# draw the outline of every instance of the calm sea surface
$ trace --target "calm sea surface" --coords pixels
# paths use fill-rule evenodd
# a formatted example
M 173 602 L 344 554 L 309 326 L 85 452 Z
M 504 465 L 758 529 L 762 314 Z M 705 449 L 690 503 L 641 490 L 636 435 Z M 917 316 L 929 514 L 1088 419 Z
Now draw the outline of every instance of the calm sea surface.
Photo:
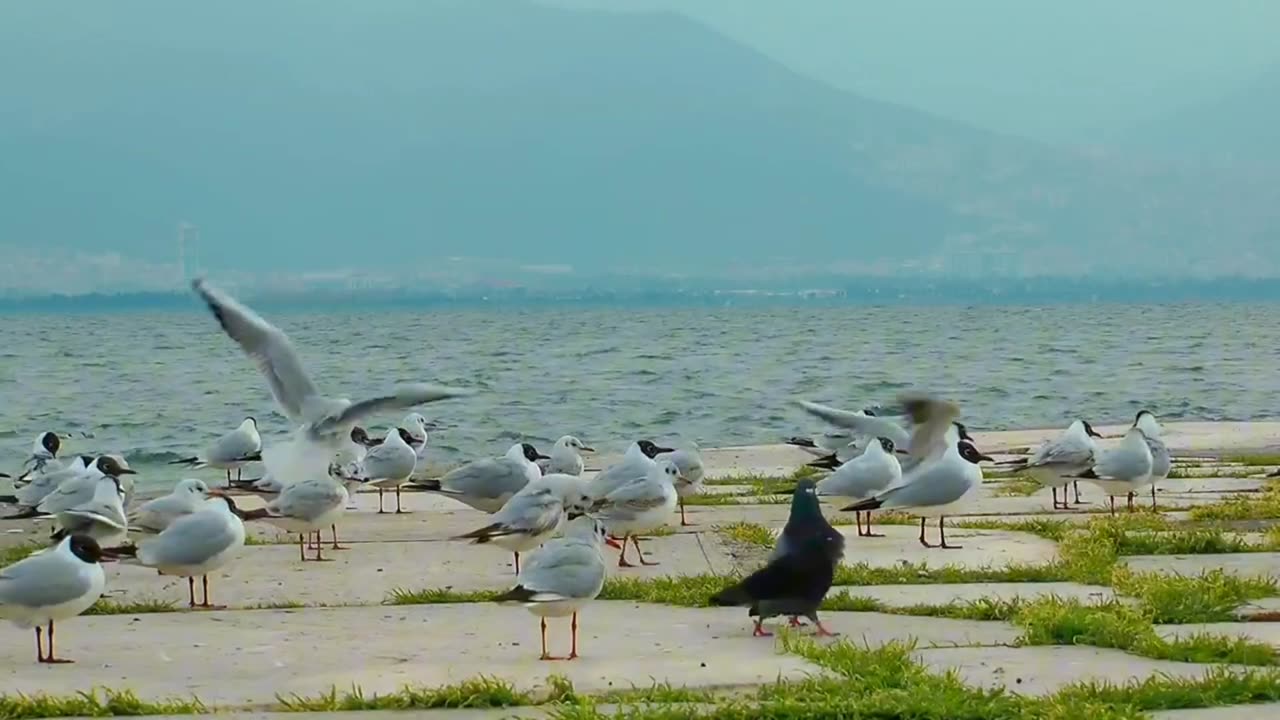
M 433 381 L 475 388 L 476 397 L 428 405 L 423 412 L 446 427 L 431 437 L 440 461 L 501 452 L 516 438 L 545 444 L 564 433 L 574 433 L 601 448 L 620 449 L 633 438 L 692 439 L 705 446 L 771 442 L 819 428 L 788 402 L 797 395 L 852 408 L 890 401 L 903 388 L 932 388 L 960 401 L 970 426 L 988 429 L 1062 425 L 1077 415 L 1098 423 L 1127 420 L 1143 406 L 1168 419 L 1255 419 L 1280 415 L 1280 379 L 1274 350 L 1280 346 L 1280 305 L 1057 306 L 1040 308 L 836 308 L 438 311 L 376 310 L 333 314 L 263 313 L 290 334 L 322 391 L 358 399 L 403 381 Z M 124 452 L 136 466 L 155 468 L 139 481 L 170 485 L 177 475 L 155 465 L 195 451 L 252 413 L 268 438 L 288 431 L 258 371 L 206 313 L 0 316 L 0 469 L 16 470 L 39 430 L 73 434 L 68 449 L 79 453 Z M 369 424 L 377 431 L 400 417 L 382 417 Z

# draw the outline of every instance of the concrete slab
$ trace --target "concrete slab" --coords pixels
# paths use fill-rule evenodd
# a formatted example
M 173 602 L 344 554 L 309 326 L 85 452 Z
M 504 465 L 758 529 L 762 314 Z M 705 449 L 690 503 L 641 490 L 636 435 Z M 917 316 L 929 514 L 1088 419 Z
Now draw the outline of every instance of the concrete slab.
M 1273 597 L 1253 600 L 1236 609 L 1236 616 L 1244 621 L 1261 622 L 1275 622 L 1280 620 L 1280 598 Z
M 1131 680 L 1140 681 L 1159 673 L 1179 678 L 1199 678 L 1209 671 L 1236 667 L 1153 660 L 1114 650 L 1080 646 L 1037 646 L 1033 647 L 991 647 L 918 650 L 916 656 L 927 666 L 937 672 L 956 671 L 962 681 L 975 686 L 990 688 L 1005 688 L 1029 695 L 1050 694 L 1071 683 L 1093 681 L 1121 684 Z
M 820 668 L 794 656 L 779 654 L 773 642 L 751 637 L 744 608 L 701 610 L 601 601 L 586 608 L 580 617 L 580 660 L 573 662 L 539 662 L 539 620 L 524 610 L 487 604 L 311 609 L 288 611 L 235 611 L 188 614 L 83 617 L 59 626 L 59 653 L 79 661 L 75 666 L 48 667 L 33 662 L 30 633 L 6 625 L 0 632 L 0 680 L 4 687 L 62 695 L 102 686 L 134 690 L 142 699 L 195 695 L 210 704 L 264 707 L 279 695 L 311 695 L 358 686 L 367 694 L 392 692 L 405 685 L 435 687 L 486 675 L 506 679 L 523 688 L 538 687 L 551 673 L 567 676 L 579 690 L 593 692 L 669 681 L 676 686 L 719 687 L 755 684 L 823 672 Z M 553 653 L 566 654 L 569 643 L 569 619 L 552 619 L 548 638 Z M 898 618 L 897 635 L 907 634 L 920 618 Z M 894 634 L 879 618 L 862 617 L 877 633 Z M 935 639 L 968 637 L 959 631 L 938 632 Z
M 980 583 L 913 585 L 842 586 L 850 595 L 873 598 L 893 607 L 900 607 L 923 604 L 940 605 L 990 599 L 1010 600 L 1017 598 L 1028 600 L 1052 596 L 1089 602 L 1108 602 L 1116 596 L 1110 587 L 1063 582 L 1059 583 Z
M 1235 623 L 1216 623 L 1181 625 L 1158 625 L 1154 628 L 1160 636 L 1167 639 L 1184 638 L 1199 634 L 1215 634 L 1233 638 L 1240 637 L 1275 646 L 1280 648 L 1280 623 L 1268 622 L 1239 622 Z
M 1145 572 L 1157 572 L 1169 574 L 1197 575 L 1216 569 L 1242 577 L 1269 576 L 1280 580 L 1280 553 L 1265 552 L 1267 553 L 1242 553 L 1186 555 L 1130 556 L 1121 559 L 1133 570 Z
M 1045 563 L 1056 559 L 1057 548 L 1054 542 L 1030 534 L 1006 531 L 976 530 L 947 527 L 947 542 L 960 545 L 961 549 L 955 550 L 929 549 L 918 543 L 919 526 L 876 526 L 875 531 L 885 534 L 880 538 L 858 538 L 854 527 L 842 526 L 838 528 L 847 539 L 844 561 L 847 565 L 863 563 L 873 567 L 891 567 L 906 562 L 926 562 L 933 565 L 953 565 L 970 568 L 1001 567 L 1014 563 Z M 926 538 L 933 543 L 937 542 L 937 522 L 932 520 L 926 530 Z
M 235 608 L 252 608 L 286 601 L 318 606 L 380 604 L 393 589 L 451 588 L 460 591 L 509 589 L 515 582 L 512 554 L 494 546 L 477 546 L 459 541 L 381 542 L 352 544 L 349 550 L 324 552 L 333 562 L 300 562 L 297 545 L 246 546 L 235 561 L 210 578 L 213 602 Z M 649 577 L 724 572 L 733 568 L 729 557 L 717 542 L 702 543 L 697 535 L 684 534 L 641 540 L 647 556 L 661 565 L 609 571 L 628 577 Z M 162 576 L 141 567 L 108 564 L 108 590 L 114 600 L 172 599 L 181 603 L 188 601 L 186 579 Z
M 841 633 L 844 639 L 874 647 L 894 642 L 913 641 L 921 648 L 936 647 L 967 647 L 990 646 L 1014 643 L 1021 634 L 1020 630 L 1008 623 L 925 617 L 916 617 L 875 613 L 828 612 L 821 615 L 824 623 L 830 630 Z M 739 616 L 745 629 L 750 629 L 745 610 L 739 609 Z

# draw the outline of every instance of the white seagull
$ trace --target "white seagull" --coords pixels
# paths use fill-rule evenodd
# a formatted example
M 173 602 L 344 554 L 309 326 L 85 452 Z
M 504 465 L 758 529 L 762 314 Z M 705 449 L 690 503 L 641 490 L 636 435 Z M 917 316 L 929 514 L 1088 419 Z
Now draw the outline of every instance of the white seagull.
M 553 539 L 531 554 L 525 568 L 519 573 L 516 586 L 494 599 L 499 603 L 521 605 L 540 618 L 542 645 L 541 660 L 558 660 L 548 652 L 546 618 L 571 616 L 572 645 L 568 660 L 577 659 L 578 611 L 601 593 L 606 575 L 606 565 L 602 552 L 602 542 L 606 533 L 602 523 L 587 514 L 568 521 L 564 537 Z
M 174 465 L 183 465 L 196 468 L 209 467 L 225 471 L 228 485 L 232 484 L 231 471 L 236 470 L 236 481 L 241 480 L 241 470 L 246 463 L 262 461 L 262 441 L 257 428 L 256 419 L 251 416 L 244 419 L 237 428 L 215 440 L 205 451 L 203 455 L 176 460 L 168 463 Z
M 0 616 L 21 628 L 35 629 L 38 650 L 37 661 L 41 663 L 68 663 L 72 660 L 56 657 L 54 647 L 54 626 L 56 622 L 80 615 L 98 600 L 105 588 L 105 575 L 100 564 L 102 553 L 97 541 L 85 536 L 72 536 L 63 539 L 55 546 L 38 552 L 14 564 L 0 570 Z M 42 637 L 46 624 L 48 632 L 47 652 Z

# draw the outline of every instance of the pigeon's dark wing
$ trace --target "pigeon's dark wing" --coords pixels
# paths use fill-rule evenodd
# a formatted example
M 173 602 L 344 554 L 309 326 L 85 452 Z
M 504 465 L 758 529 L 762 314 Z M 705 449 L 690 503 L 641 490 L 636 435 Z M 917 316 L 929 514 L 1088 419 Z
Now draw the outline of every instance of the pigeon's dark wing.
M 772 561 L 737 584 L 711 597 L 712 604 L 724 606 L 739 605 L 763 605 L 776 606 L 780 604 L 799 608 L 795 612 L 800 614 L 816 608 L 832 585 L 834 578 L 834 566 L 829 555 L 820 548 L 807 543 L 801 551 L 783 556 Z

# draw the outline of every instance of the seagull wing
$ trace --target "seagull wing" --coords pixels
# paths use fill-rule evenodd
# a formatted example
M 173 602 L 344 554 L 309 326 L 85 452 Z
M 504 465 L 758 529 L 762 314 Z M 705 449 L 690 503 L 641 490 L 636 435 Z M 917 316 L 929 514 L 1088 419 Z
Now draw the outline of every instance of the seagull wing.
M 200 279 L 196 279 L 191 286 L 208 307 L 228 336 L 237 342 L 266 378 L 274 397 L 289 418 L 296 423 L 304 422 L 303 410 L 307 400 L 317 395 L 317 390 L 305 371 L 289 338 L 280 330 L 228 295 Z

